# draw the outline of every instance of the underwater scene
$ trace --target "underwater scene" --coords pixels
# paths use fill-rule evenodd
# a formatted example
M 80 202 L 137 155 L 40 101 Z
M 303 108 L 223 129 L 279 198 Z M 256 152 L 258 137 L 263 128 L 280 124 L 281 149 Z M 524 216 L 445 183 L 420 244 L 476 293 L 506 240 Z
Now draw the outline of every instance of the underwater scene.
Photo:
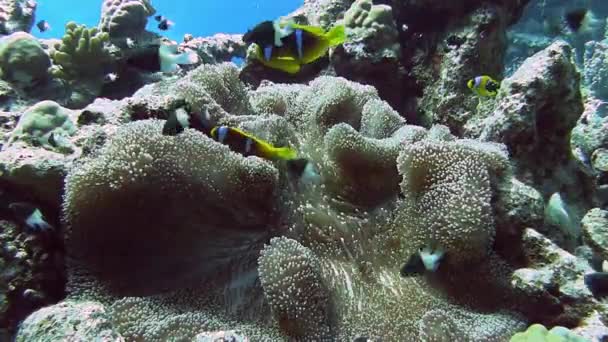
M 608 341 L 608 0 L 263 0 L 259 1 L 127 0 L 0 0 L 0 342 L 233 342 L 282 341 L 395 342 L 559 342 Z

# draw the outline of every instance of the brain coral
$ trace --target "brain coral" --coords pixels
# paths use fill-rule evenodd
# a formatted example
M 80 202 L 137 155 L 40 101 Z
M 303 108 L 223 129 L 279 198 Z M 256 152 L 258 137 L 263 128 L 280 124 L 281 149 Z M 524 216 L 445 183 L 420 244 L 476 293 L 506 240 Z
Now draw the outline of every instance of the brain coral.
M 147 18 L 155 13 L 155 9 L 151 5 L 150 0 L 104 0 L 101 10 L 101 20 L 99 26 L 102 31 L 107 32 L 113 37 L 122 37 L 140 33 L 144 30 L 147 23 Z

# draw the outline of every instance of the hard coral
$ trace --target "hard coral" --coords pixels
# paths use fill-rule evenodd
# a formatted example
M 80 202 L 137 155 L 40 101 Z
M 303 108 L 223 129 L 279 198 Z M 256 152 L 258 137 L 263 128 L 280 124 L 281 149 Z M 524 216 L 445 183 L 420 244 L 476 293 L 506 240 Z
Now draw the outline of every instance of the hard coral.
M 111 37 L 127 37 L 130 35 L 136 35 L 144 31 L 148 17 L 155 14 L 155 10 L 152 6 L 150 0 L 104 0 L 101 10 L 101 20 L 99 26 L 102 31 L 108 32 Z
M 49 57 L 43 49 L 39 42 L 32 36 L 24 32 L 18 32 L 0 39 L 0 68 L 2 71 L 2 77 L 23 87 L 29 87 L 33 86 L 34 82 L 44 80 L 47 76 L 47 69 L 51 66 Z
M 385 58 L 396 59 L 400 57 L 400 52 L 399 35 L 393 18 L 392 7 L 383 4 L 373 5 L 372 0 L 356 0 L 344 14 L 344 24 L 349 30 L 347 31 L 349 39 L 345 47 L 348 53 L 354 54 L 356 59 L 368 59 L 374 62 L 378 62 Z
M 101 32 L 96 28 L 87 28 L 83 25 L 79 25 L 70 21 L 66 26 L 66 32 L 62 39 L 61 43 L 55 46 L 55 50 L 51 55 L 54 65 L 50 72 L 57 78 L 69 83 L 73 89 L 67 106 L 74 107 L 82 107 L 91 102 L 100 94 L 103 85 L 106 67 L 114 63 L 114 59 L 105 45 L 110 40 L 107 32 Z
M 38 4 L 32 0 L 0 0 L 0 35 L 8 35 L 19 31 L 30 32 L 35 20 L 35 11 Z
M 71 110 L 63 107 L 53 101 L 42 101 L 26 110 L 21 117 L 17 126 L 13 132 L 10 141 L 13 142 L 19 140 L 27 142 L 35 146 L 41 146 L 50 150 L 55 150 L 66 153 L 73 152 L 71 144 L 66 138 L 72 135 L 76 132 L 76 128 L 72 119 L 73 114 Z
M 96 28 L 88 28 L 84 25 L 79 25 L 73 22 L 66 23 L 66 31 L 63 37 L 60 45 L 56 46 L 56 50 L 51 56 L 55 64 L 61 68 L 54 72 L 58 77 L 71 80 L 85 79 L 88 77 L 99 77 L 103 76 L 103 65 L 111 61 L 111 56 L 103 44 L 109 41 L 109 36 L 106 32 L 101 32 Z
M 137 293 L 142 287 L 154 291 L 165 286 L 170 288 L 212 275 L 212 270 L 220 268 L 243 243 L 254 244 L 268 234 L 277 218 L 274 207 L 276 203 L 277 170 L 265 161 L 257 158 L 244 158 L 232 152 L 226 147 L 197 132 L 189 130 L 176 137 L 161 135 L 162 123 L 158 121 L 139 121 L 123 127 L 104 148 L 101 155 L 74 169 L 67 177 L 64 209 L 67 226 L 67 250 L 113 286 L 125 280 L 125 291 Z M 167 278 L 162 275 L 170 270 L 175 276 Z

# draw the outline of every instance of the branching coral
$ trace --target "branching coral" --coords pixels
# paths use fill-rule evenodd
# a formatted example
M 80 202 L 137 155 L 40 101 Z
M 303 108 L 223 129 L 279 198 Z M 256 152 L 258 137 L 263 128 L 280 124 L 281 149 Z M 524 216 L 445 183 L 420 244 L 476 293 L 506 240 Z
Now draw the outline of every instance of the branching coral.
M 103 44 L 109 41 L 109 35 L 104 32 L 99 32 L 97 28 L 87 28 L 83 25 L 79 25 L 73 22 L 66 23 L 66 31 L 63 37 L 60 45 L 56 46 L 56 50 L 51 56 L 55 65 L 61 68 L 54 71 L 56 77 L 72 80 L 85 79 L 89 77 L 103 77 L 103 65 L 113 60 Z
M 106 69 L 115 61 L 105 44 L 110 40 L 107 32 L 99 32 L 97 28 L 87 28 L 83 25 L 79 25 L 70 21 L 66 26 L 66 32 L 60 44 L 56 44 L 55 51 L 50 54 L 54 64 L 50 73 L 57 78 L 65 80 L 71 87 L 72 92 L 67 105 L 72 108 L 82 107 L 91 102 L 98 96 L 102 89 Z

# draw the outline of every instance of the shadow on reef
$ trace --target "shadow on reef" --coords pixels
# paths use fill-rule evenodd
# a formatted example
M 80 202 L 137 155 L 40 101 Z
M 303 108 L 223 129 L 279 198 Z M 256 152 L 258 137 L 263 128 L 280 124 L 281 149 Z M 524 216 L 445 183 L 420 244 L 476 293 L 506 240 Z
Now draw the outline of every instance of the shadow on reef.
M 0 338 L 2 338 L 2 330 L 6 329 L 12 335 L 18 324 L 32 312 L 42 307 L 56 303 L 65 298 L 66 278 L 64 260 L 64 247 L 61 228 L 59 224 L 59 213 L 51 210 L 52 206 L 36 203 L 34 198 L 28 197 L 24 186 L 17 187 L 4 181 L 0 183 Z M 33 203 L 40 211 L 45 213 L 45 219 L 53 227 L 49 230 L 37 230 L 29 225 L 24 219 L 9 207 L 14 203 Z
M 260 86 L 261 82 L 265 80 L 278 83 L 307 83 L 319 76 L 319 74 L 329 66 L 329 60 L 327 57 L 323 57 L 312 63 L 302 66 L 300 70 L 297 74 L 291 74 L 264 66 L 260 63 L 255 62 L 245 65 L 240 72 L 239 77 L 242 82 L 251 86 L 255 89 Z
M 273 207 L 276 200 L 272 188 L 261 186 L 260 181 L 267 180 L 269 185 L 274 184 L 273 173 L 263 168 L 257 170 L 259 176 L 263 176 L 260 172 L 268 172 L 264 177 L 249 180 L 251 189 L 257 185 L 256 193 L 248 193 L 245 188 L 233 188 L 233 195 L 228 199 L 218 192 L 221 186 L 228 190 L 251 177 L 244 168 L 236 168 L 233 174 L 208 173 L 217 164 L 235 163 L 239 157 L 226 154 L 211 139 L 195 140 L 187 134 L 178 137 L 162 136 L 159 123 L 138 122 L 131 129 L 121 133 L 107 147 L 100 159 L 87 165 L 86 170 L 69 177 L 66 195 L 67 201 L 66 212 L 70 227 L 67 232 L 67 242 L 73 252 L 69 256 L 88 265 L 113 292 L 125 295 L 150 295 L 169 289 L 184 287 L 206 280 L 220 281 L 219 270 L 224 269 L 231 259 L 253 257 L 268 239 L 279 218 Z M 114 191 L 95 189 L 109 184 Z M 128 145 L 128 151 L 114 153 Z M 231 202 L 240 197 L 243 202 Z

